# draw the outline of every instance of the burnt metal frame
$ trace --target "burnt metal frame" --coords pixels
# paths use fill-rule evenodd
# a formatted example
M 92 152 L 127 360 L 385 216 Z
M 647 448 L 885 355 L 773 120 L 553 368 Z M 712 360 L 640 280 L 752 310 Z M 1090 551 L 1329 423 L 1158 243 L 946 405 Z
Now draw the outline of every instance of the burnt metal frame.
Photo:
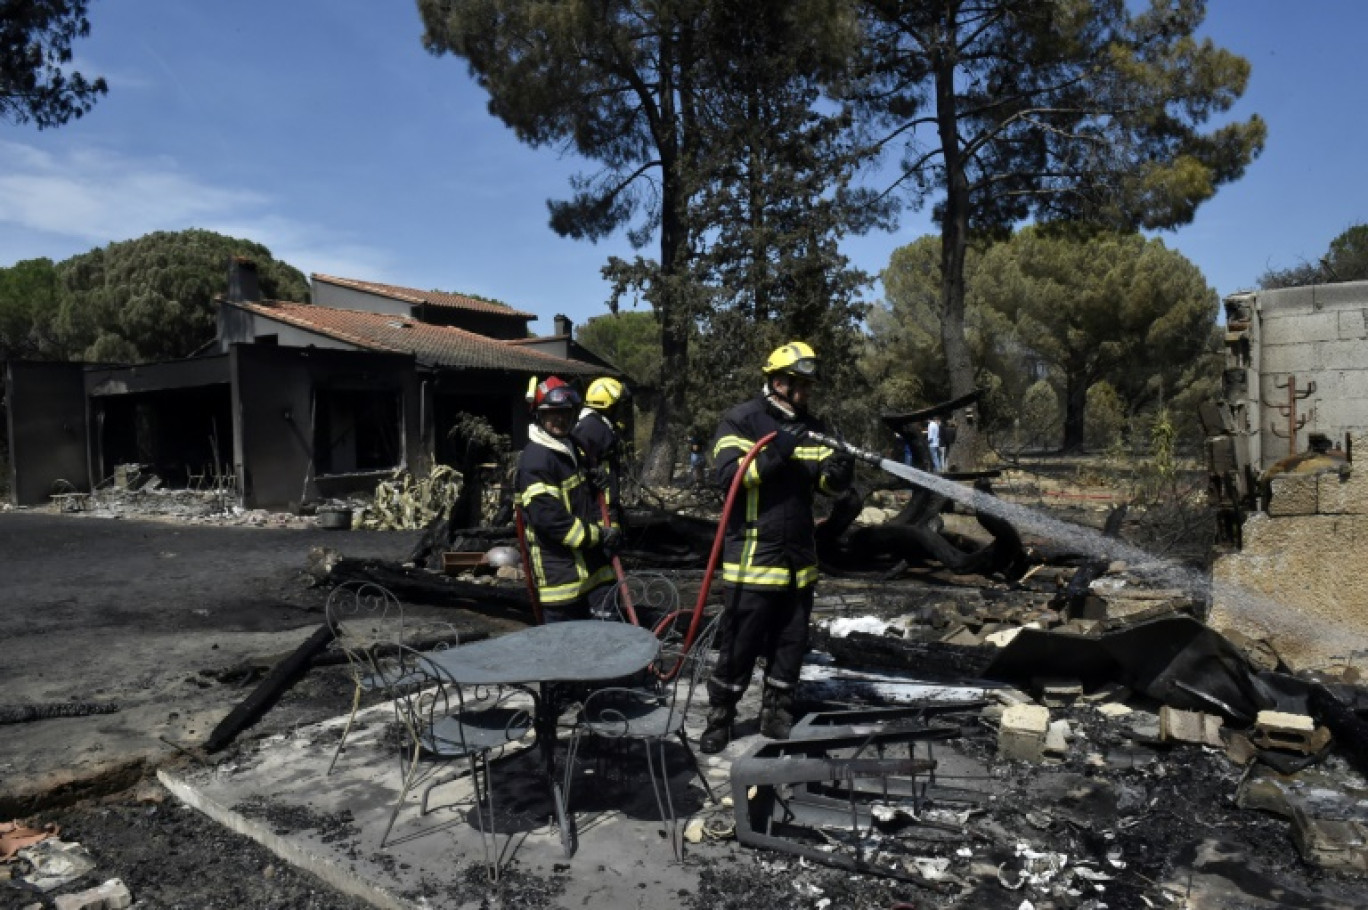
M 910 800 L 917 811 L 933 785 L 941 797 L 980 802 L 984 794 L 939 787 L 936 783 L 936 764 L 930 743 L 963 735 L 959 726 L 928 726 L 923 722 L 929 712 L 950 713 L 972 707 L 971 703 L 955 703 L 936 708 L 929 706 L 825 713 L 799 722 L 791 740 L 761 743 L 733 763 L 731 773 L 737 839 L 739 843 L 795 854 L 836 867 L 925 883 L 903 871 L 872 865 L 865 856 L 865 839 L 874 826 L 872 808 L 875 801 Z M 854 855 L 813 847 L 776 832 L 776 824 L 788 828 L 809 829 L 849 825 Z M 884 757 L 888 747 L 906 745 L 907 758 Z M 917 758 L 914 753 L 918 742 L 927 743 L 927 758 Z

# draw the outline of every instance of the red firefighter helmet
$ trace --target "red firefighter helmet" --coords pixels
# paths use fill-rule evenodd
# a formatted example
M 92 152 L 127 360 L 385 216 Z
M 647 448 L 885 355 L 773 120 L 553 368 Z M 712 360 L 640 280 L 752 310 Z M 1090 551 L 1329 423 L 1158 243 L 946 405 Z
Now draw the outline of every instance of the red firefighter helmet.
M 539 411 L 580 408 L 582 402 L 577 392 L 569 385 L 558 377 L 552 376 L 532 386 L 530 390 L 529 403 L 533 411 Z

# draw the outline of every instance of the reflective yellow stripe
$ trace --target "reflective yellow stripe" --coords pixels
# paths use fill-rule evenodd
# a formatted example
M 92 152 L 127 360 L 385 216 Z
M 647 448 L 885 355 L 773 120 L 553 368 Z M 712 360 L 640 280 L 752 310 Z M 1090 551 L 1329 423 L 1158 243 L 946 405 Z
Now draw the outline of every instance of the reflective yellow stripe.
M 520 504 L 525 507 L 529 506 L 534 498 L 539 495 L 550 495 L 556 498 L 564 500 L 565 497 L 561 488 L 553 485 L 542 483 L 535 483 L 528 486 L 523 492 Z
M 723 563 L 723 581 L 729 583 L 780 587 L 792 584 L 800 589 L 812 586 L 818 581 L 819 573 L 817 566 L 803 567 L 793 574 L 785 567 L 762 567 L 752 566 L 744 568 L 739 563 Z
M 754 445 L 754 441 L 734 435 L 720 437 L 714 447 L 713 454 L 715 460 L 723 450 L 729 448 L 738 448 L 743 454 L 749 451 Z
M 829 455 L 830 450 L 822 446 L 800 446 L 796 448 L 792 457 L 799 460 L 812 461 L 820 461 Z
M 747 468 L 743 482 L 744 486 L 751 489 L 758 488 L 761 480 L 758 468 L 758 459 L 751 461 Z
M 543 604 L 550 604 L 563 603 L 575 600 L 581 596 L 582 590 L 582 582 L 578 580 L 552 586 L 538 587 L 539 598 Z
M 576 518 L 571 527 L 563 539 L 563 543 L 567 546 L 573 549 L 578 549 L 584 541 L 586 534 L 586 529 L 583 521 Z

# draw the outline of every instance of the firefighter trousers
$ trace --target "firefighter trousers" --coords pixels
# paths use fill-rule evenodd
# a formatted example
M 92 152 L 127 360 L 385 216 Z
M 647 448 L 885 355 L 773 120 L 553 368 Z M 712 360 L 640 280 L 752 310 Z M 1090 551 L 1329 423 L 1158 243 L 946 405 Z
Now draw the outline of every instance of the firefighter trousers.
M 809 624 L 816 586 L 772 588 L 738 586 L 728 587 L 716 645 L 719 657 L 708 683 L 709 701 L 714 707 L 735 705 L 747 688 L 758 659 L 765 660 L 765 683 L 767 687 L 792 691 L 796 686 L 808 648 Z

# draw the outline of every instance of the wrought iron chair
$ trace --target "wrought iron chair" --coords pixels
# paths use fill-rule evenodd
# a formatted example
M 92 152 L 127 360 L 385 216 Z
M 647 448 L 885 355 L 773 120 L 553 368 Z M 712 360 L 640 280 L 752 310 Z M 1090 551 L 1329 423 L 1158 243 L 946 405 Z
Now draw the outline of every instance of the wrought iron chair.
M 406 798 L 418 786 L 425 783 L 419 807 L 419 818 L 427 814 L 429 794 L 436 787 L 469 773 L 474 790 L 474 807 L 491 881 L 499 879 L 499 865 L 490 764 L 504 748 L 525 738 L 533 727 L 530 710 L 512 702 L 513 690 L 497 687 L 462 687 L 421 653 L 398 643 L 372 648 L 375 672 L 382 679 L 405 737 L 401 754 L 401 787 L 379 846 L 384 850 Z M 452 775 L 438 776 L 443 765 L 464 759 L 466 767 Z M 416 673 L 430 684 L 418 687 L 407 684 Z
M 338 585 L 330 594 L 325 606 L 326 621 L 334 633 L 335 641 L 345 654 L 353 686 L 353 697 L 349 715 L 326 774 L 331 774 L 344 747 L 360 706 L 363 693 L 380 690 L 385 683 L 376 667 L 374 649 L 379 645 L 394 643 L 406 644 L 403 606 L 393 593 L 381 585 L 364 581 L 349 581 Z M 411 673 L 407 679 L 395 681 L 401 685 L 417 684 L 425 678 L 419 673 Z
M 639 624 L 649 627 L 662 618 L 678 611 L 680 599 L 677 588 L 672 580 L 662 573 L 649 571 L 626 574 L 621 581 L 615 581 L 612 585 L 610 591 L 593 615 L 597 619 L 628 621 L 628 604 L 630 604 Z
M 687 652 L 683 651 L 683 634 L 663 637 L 662 650 L 649 675 L 650 682 L 640 686 L 616 686 L 597 689 L 585 699 L 567 750 L 563 788 L 569 805 L 571 784 L 580 745 L 585 735 L 611 740 L 642 742 L 658 810 L 667 830 L 676 858 L 682 859 L 683 843 L 667 773 L 665 742 L 675 737 L 682 744 L 712 803 L 718 802 L 689 741 L 684 724 L 696 691 L 703 683 L 711 663 L 713 642 L 719 625 L 717 617 L 709 619 Z M 681 614 L 680 620 L 687 625 L 689 614 Z

